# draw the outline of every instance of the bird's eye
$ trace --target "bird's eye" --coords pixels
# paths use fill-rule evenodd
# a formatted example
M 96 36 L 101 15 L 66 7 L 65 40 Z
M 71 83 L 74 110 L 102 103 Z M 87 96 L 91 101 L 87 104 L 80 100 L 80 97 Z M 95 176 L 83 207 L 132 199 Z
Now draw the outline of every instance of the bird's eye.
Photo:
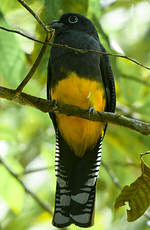
M 78 17 L 73 15 L 72 15 L 68 18 L 68 22 L 74 24 L 78 22 Z

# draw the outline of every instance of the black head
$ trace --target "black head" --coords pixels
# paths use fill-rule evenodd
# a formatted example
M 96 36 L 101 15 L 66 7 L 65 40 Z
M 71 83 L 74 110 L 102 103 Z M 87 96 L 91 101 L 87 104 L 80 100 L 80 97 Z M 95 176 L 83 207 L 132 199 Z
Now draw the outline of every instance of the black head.
M 56 34 L 59 33 L 64 32 L 69 30 L 78 31 L 84 32 L 87 33 L 97 39 L 98 39 L 98 35 L 96 30 L 93 24 L 89 19 L 82 15 L 75 13 L 65 13 L 67 14 L 63 14 L 59 20 L 55 20 L 50 23 L 50 26 L 56 30 Z

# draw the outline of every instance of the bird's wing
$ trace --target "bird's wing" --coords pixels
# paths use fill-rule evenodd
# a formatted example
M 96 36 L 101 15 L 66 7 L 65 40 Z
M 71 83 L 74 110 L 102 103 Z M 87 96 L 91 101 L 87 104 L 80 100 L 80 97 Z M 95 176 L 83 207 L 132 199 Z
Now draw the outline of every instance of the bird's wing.
M 102 55 L 100 61 L 100 68 L 104 85 L 106 91 L 107 103 L 105 111 L 110 112 L 115 112 L 116 101 L 115 86 L 113 73 L 111 68 L 109 60 L 107 55 Z M 106 52 L 103 46 L 101 44 L 101 51 Z
M 51 80 L 52 76 L 51 73 L 51 69 L 50 58 L 49 61 L 48 67 L 47 82 L 47 99 L 50 100 L 51 100 Z M 49 113 L 50 117 L 53 123 L 55 130 L 56 132 L 57 128 L 56 117 L 54 113 L 50 112 Z

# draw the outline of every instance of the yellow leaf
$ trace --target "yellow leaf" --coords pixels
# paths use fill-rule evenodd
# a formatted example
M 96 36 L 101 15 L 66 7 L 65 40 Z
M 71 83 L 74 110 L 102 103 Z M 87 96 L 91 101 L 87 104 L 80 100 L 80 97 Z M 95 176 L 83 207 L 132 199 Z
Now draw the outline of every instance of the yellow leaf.
M 145 211 L 146 211 L 150 204 L 150 168 L 146 165 L 142 159 L 141 160 L 141 169 L 142 173 L 141 176 L 136 179 L 130 186 L 126 186 L 122 189 L 121 193 L 116 200 L 115 205 L 115 209 L 117 209 L 120 207 L 125 205 L 125 202 L 129 202 L 128 203 L 131 209 L 127 210 L 127 214 L 128 220 L 129 222 L 134 221 L 143 215 Z

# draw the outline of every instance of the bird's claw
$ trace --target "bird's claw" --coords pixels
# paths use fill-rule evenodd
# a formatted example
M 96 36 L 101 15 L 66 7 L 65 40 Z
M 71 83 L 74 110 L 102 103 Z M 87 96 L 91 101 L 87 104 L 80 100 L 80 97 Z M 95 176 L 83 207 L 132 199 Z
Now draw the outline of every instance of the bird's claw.
M 97 113 L 95 109 L 92 107 L 90 107 L 89 110 L 89 118 L 91 118 L 91 115 L 95 115 Z
M 58 106 L 58 104 L 57 100 L 52 100 L 52 106 L 54 110 L 57 110 Z

